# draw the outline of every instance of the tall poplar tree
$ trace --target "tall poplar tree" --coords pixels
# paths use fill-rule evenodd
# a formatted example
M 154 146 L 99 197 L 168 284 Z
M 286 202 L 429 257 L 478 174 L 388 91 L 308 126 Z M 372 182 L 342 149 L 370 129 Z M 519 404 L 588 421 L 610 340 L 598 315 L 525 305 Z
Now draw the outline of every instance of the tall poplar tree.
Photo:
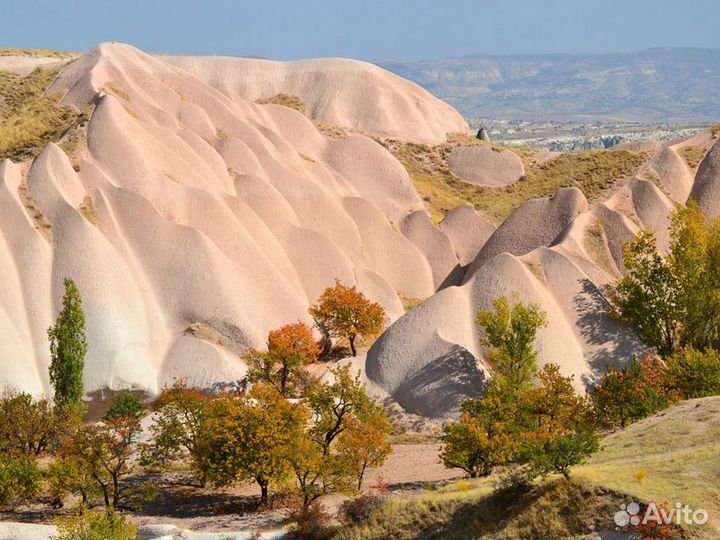
M 76 405 L 80 403 L 84 393 L 83 384 L 83 375 L 85 359 L 88 348 L 85 333 L 86 327 L 80 292 L 72 279 L 64 279 L 65 290 L 63 298 L 63 306 L 54 326 L 48 329 L 51 355 L 51 363 L 49 371 L 50 381 L 54 390 L 54 399 L 56 406 Z

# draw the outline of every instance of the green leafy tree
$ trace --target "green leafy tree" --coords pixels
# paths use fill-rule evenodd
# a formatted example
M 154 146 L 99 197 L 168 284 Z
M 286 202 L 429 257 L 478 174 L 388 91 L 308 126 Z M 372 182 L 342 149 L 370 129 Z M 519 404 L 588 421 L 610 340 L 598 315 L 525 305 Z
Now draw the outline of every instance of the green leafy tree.
M 131 417 L 140 420 L 146 411 L 141 400 L 137 397 L 130 393 L 123 393 L 114 398 L 109 409 L 103 418 L 106 421 L 124 417 Z
M 83 385 L 83 375 L 85 359 L 88 348 L 85 334 L 86 328 L 80 293 L 75 283 L 70 279 L 65 279 L 64 283 L 65 291 L 63 299 L 63 305 L 55 325 L 48 330 L 51 354 L 50 381 L 54 390 L 54 401 L 57 406 L 70 406 L 79 405 L 84 394 Z
M 288 458 L 300 489 L 304 507 L 307 507 L 320 496 L 331 491 L 346 492 L 354 491 L 358 481 L 362 482 L 358 465 L 354 461 L 358 456 L 352 452 L 342 452 L 341 438 L 359 422 L 367 429 L 371 426 L 383 431 L 387 418 L 384 412 L 370 399 L 358 373 L 354 378 L 351 374 L 349 365 L 332 370 L 333 382 L 315 382 L 306 393 L 305 401 L 310 410 L 312 420 L 303 437 L 294 440 L 294 445 L 289 448 Z
M 33 456 L 7 452 L 0 449 L 0 508 L 11 508 L 16 505 L 30 500 L 38 494 L 41 486 L 42 476 L 37 459 Z
M 719 349 L 720 343 L 720 218 L 709 219 L 705 216 L 697 203 L 691 200 L 686 207 L 679 210 L 673 215 L 671 225 L 671 245 L 669 263 L 678 285 L 677 301 L 682 314 L 681 325 L 681 345 L 693 347 L 701 351 L 711 348 Z
M 626 273 L 616 284 L 610 295 L 616 316 L 634 328 L 642 339 L 664 356 L 668 356 L 683 347 L 690 346 L 702 352 L 720 346 L 720 219 L 708 219 L 693 200 L 687 206 L 675 212 L 671 221 L 669 255 L 662 255 L 657 252 L 655 238 L 652 232 L 644 231 L 623 250 Z
M 78 513 L 67 517 L 58 518 L 55 523 L 58 530 L 57 540 L 135 540 L 137 533 L 137 526 L 121 514 L 110 508 L 94 511 L 82 507 Z
M 678 301 L 678 284 L 667 260 L 658 253 L 654 234 L 643 230 L 632 243 L 623 246 L 623 254 L 626 274 L 617 282 L 610 298 L 618 308 L 617 315 L 622 321 L 635 328 L 642 340 L 647 344 L 657 349 L 659 353 L 664 355 L 672 353 L 677 346 L 679 325 L 682 317 Z
M 382 306 L 367 299 L 355 286 L 351 287 L 344 286 L 337 279 L 335 285 L 326 289 L 315 304 L 309 308 L 309 312 L 320 329 L 335 337 L 347 339 L 353 356 L 357 356 L 356 341 L 359 336 L 367 338 L 375 336 L 383 330 L 387 316 Z
M 505 297 L 499 297 L 493 303 L 494 310 L 482 310 L 477 314 L 476 323 L 485 330 L 484 345 L 488 347 L 488 355 L 497 370 L 495 377 L 499 386 L 503 386 L 506 397 L 512 400 L 532 386 L 534 377 L 537 372 L 537 352 L 534 345 L 538 330 L 547 325 L 547 317 L 540 307 L 534 304 L 526 305 L 517 301 L 511 302 Z
M 194 462 L 197 457 L 197 443 L 201 426 L 208 416 L 211 402 L 209 398 L 198 389 L 188 387 L 186 381 L 181 379 L 175 381 L 172 387 L 163 389 L 155 404 L 154 422 L 149 429 L 151 437 L 149 442 L 142 445 L 141 454 L 142 462 L 146 465 L 153 465 L 166 466 L 176 461 L 185 455 L 190 456 Z M 204 484 L 205 480 L 200 473 L 200 480 Z M 195 466 L 196 471 L 200 470 Z
M 517 439 L 508 426 L 507 419 L 497 418 L 493 421 L 484 415 L 472 415 L 466 412 L 459 421 L 450 423 L 445 427 L 442 439 L 444 445 L 440 457 L 446 468 L 460 468 L 472 478 L 490 475 L 496 466 L 505 465 L 513 460 L 518 448 Z

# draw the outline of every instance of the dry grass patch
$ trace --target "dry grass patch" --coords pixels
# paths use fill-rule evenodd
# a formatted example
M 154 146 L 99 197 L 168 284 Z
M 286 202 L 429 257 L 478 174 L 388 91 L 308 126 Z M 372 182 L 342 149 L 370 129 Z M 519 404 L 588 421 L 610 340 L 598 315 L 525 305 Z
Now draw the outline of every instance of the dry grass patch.
M 37 206 L 37 205 L 28 189 L 25 178 L 23 178 L 21 183 L 18 187 L 18 194 L 20 199 L 28 214 L 34 223 L 35 227 L 50 244 L 52 244 L 52 226 L 50 222 Z
M 217 346 L 226 347 L 224 341 L 219 333 L 215 329 L 204 323 L 200 322 L 190 324 L 185 330 L 183 334 L 189 335 L 213 344 Z
M 25 76 L 7 72 L 0 72 L 0 159 L 9 158 L 15 161 L 20 161 L 34 157 L 41 152 L 48 142 L 57 141 L 76 120 L 79 115 L 72 108 L 58 105 L 60 95 L 45 96 L 45 92 L 58 73 L 58 69 L 45 70 L 37 69 Z
M 324 123 L 317 121 L 313 121 L 313 123 L 318 130 L 325 135 L 333 139 L 339 140 L 343 140 L 347 138 L 347 132 L 342 128 L 333 124 Z
M 291 95 L 283 93 L 280 93 L 268 98 L 263 98 L 256 100 L 256 104 L 272 104 L 281 105 L 295 110 L 304 115 L 306 114 L 306 108 L 304 103 L 300 97 L 295 95 Z
M 0 56 L 10 56 L 33 57 L 71 58 L 75 57 L 79 54 L 70 52 L 58 51 L 47 49 L 24 49 L 11 48 L 7 49 L 0 49 Z
M 96 206 L 94 200 L 90 195 L 86 195 L 78 209 L 78 210 L 88 221 L 94 225 L 97 225 L 98 221 L 97 211 Z
M 129 101 L 129 96 L 127 92 L 118 85 L 111 81 L 109 81 L 104 84 L 103 89 L 106 93 L 113 95 L 125 101 Z
M 690 168 L 693 169 L 697 167 L 704 157 L 706 153 L 706 148 L 699 146 L 688 146 L 680 149 L 680 154 Z
M 438 539 L 457 540 L 494 538 L 522 539 L 573 538 L 590 534 L 594 531 L 612 529 L 612 516 L 622 500 L 622 496 L 587 482 L 557 480 L 538 485 L 522 492 L 494 492 L 489 481 L 459 481 L 433 492 L 427 492 L 414 497 L 392 500 L 373 514 L 363 523 L 341 529 L 338 539 L 377 540 L 391 538 L 401 540 L 423 540 Z
M 447 165 L 447 157 L 450 151 L 457 146 L 468 144 L 475 145 L 490 144 L 470 137 L 457 134 L 448 138 L 448 143 L 435 146 L 384 139 L 379 140 L 405 167 L 426 204 L 427 208 L 435 222 L 440 221 L 448 211 L 467 201 L 495 224 L 499 224 L 514 210 L 528 200 L 550 196 L 563 187 L 579 187 L 590 201 L 597 200 L 619 180 L 633 174 L 648 158 L 647 153 L 633 153 L 626 150 L 575 152 L 564 153 L 549 161 L 541 162 L 534 161 L 535 150 L 528 148 L 508 148 L 492 145 L 493 149 L 513 151 L 523 159 L 527 174 L 515 184 L 502 187 L 485 187 L 467 182 L 454 175 Z

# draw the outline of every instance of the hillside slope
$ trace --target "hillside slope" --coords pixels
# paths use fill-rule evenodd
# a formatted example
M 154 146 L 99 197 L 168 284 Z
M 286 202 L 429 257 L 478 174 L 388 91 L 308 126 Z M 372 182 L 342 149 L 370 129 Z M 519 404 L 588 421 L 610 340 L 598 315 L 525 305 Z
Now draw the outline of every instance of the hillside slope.
M 306 309 L 335 278 L 355 285 L 385 307 L 392 321 L 404 311 L 399 297 L 428 298 L 445 276 L 418 246 L 427 246 L 428 236 L 415 226 L 412 240 L 400 232 L 406 218 L 424 208 L 406 172 L 393 156 L 371 139 L 338 128 L 330 135 L 316 127 L 306 116 L 285 106 L 255 104 L 230 91 L 221 92 L 174 66 L 127 45 L 107 43 L 65 65 L 46 93 L 62 97 L 59 105 L 82 113 L 87 120 L 73 124 L 55 144 L 51 143 L 34 159 L 18 163 L 5 160 L 0 166 L 0 266 L 5 277 L 0 288 L 0 319 L 5 337 L 0 344 L 0 384 L 40 394 L 49 390 L 47 374 L 49 355 L 46 332 L 60 307 L 63 278 L 75 279 L 83 296 L 88 329 L 89 351 L 85 373 L 86 389 L 136 387 L 153 392 L 176 377 L 188 377 L 191 384 L 203 385 L 242 378 L 246 368 L 239 356 L 249 347 L 263 347 L 268 330 L 298 320 L 310 321 Z M 448 109 L 426 92 L 413 103 L 424 108 Z

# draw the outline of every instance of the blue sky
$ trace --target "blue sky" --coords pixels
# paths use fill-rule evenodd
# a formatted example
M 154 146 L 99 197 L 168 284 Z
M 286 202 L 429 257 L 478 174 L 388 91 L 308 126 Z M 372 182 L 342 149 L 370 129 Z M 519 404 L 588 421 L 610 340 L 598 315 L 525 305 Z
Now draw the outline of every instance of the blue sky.
M 201 54 L 258 55 L 278 59 L 338 56 L 370 60 L 391 59 L 433 59 L 477 53 L 500 54 L 572 52 L 584 53 L 617 51 L 664 46 L 720 47 L 720 0 L 510 0 L 414 0 L 372 0 L 240 1 L 220 0 L 192 1 L 184 0 L 143 1 L 133 0 L 0 0 L 1 25 L 0 47 L 39 48 L 84 51 L 103 41 L 126 41 L 150 52 Z

